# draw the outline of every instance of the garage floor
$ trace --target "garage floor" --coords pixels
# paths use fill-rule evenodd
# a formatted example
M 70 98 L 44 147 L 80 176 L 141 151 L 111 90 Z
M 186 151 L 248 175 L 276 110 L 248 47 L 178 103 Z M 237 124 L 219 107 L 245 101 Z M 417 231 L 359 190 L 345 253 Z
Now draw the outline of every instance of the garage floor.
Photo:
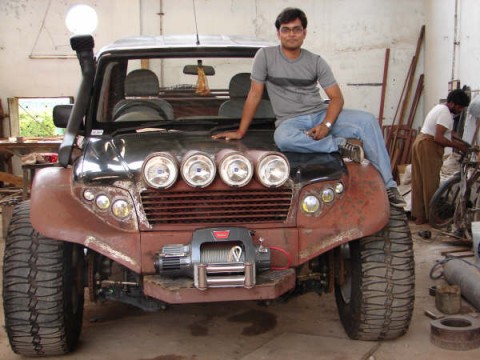
M 443 259 L 442 252 L 448 249 L 457 250 L 462 246 L 450 238 L 432 230 L 432 239 L 425 240 L 417 235 L 420 230 L 431 230 L 427 225 L 417 226 L 410 224 L 414 236 L 416 264 L 416 300 L 413 320 L 409 332 L 401 338 L 394 341 L 378 342 L 351 341 L 345 334 L 338 318 L 333 294 L 323 295 L 309 294 L 291 299 L 287 302 L 267 306 L 252 302 L 228 303 L 172 306 L 160 313 L 146 313 L 129 306 L 117 303 L 87 303 L 80 346 L 74 355 L 54 358 L 74 360 L 80 359 L 189 360 L 237 359 L 242 360 L 273 359 L 277 360 L 298 359 L 387 360 L 404 359 L 474 359 L 480 357 L 480 348 L 466 351 L 445 350 L 430 343 L 430 318 L 425 315 L 426 309 L 439 314 L 435 306 L 435 298 L 429 295 L 429 287 L 440 284 L 442 280 L 430 280 L 429 273 L 436 261 Z M 0 310 L 0 360 L 21 359 L 10 351 L 4 328 L 3 306 Z M 464 300 L 461 312 L 475 316 L 479 314 Z M 3 238 L 0 242 L 0 254 L 3 262 Z

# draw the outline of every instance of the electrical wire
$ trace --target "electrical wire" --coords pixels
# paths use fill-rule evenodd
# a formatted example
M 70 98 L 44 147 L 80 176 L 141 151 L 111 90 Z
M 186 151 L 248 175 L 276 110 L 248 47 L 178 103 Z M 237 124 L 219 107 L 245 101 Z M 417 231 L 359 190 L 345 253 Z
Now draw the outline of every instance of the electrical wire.
M 290 268 L 292 262 L 290 254 L 284 249 L 280 248 L 281 247 L 270 246 L 270 249 L 278 251 L 284 254 L 286 257 L 288 261 L 287 265 L 283 267 L 271 267 L 272 270 L 286 270 Z
M 440 279 L 443 275 L 444 275 L 442 270 L 438 275 L 434 275 L 434 272 L 440 267 L 452 260 L 458 260 L 463 261 L 463 262 L 480 270 L 480 266 L 477 265 L 465 260 L 461 258 L 453 257 L 448 257 L 443 260 L 440 260 L 435 263 L 432 267 L 429 275 L 431 279 L 436 280 Z

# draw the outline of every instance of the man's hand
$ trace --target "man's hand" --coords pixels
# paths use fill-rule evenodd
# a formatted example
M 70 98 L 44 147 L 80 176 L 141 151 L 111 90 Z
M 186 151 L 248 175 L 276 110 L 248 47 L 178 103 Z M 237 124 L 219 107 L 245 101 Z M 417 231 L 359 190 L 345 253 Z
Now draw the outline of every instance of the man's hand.
M 308 131 L 307 134 L 309 136 L 313 138 L 311 139 L 318 140 L 322 139 L 327 136 L 329 132 L 329 128 L 323 124 L 319 124 Z
M 216 134 L 211 137 L 214 139 L 221 139 L 223 138 L 228 141 L 229 140 L 235 140 L 240 139 L 244 136 L 238 131 L 230 131 L 228 132 L 223 132 Z

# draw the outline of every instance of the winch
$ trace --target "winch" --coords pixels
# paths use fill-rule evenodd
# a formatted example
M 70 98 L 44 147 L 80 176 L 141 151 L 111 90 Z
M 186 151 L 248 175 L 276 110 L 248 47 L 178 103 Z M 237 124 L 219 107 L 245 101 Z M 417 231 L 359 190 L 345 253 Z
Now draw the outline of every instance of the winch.
M 195 287 L 201 290 L 218 287 L 238 287 L 253 288 L 256 283 L 256 272 L 270 269 L 271 261 L 270 249 L 264 246 L 262 237 L 258 246 L 254 244 L 249 230 L 245 228 L 235 227 L 231 228 L 209 228 L 196 230 L 193 234 L 191 244 L 167 244 L 155 255 L 155 268 L 160 275 L 175 277 L 187 276 L 193 278 Z

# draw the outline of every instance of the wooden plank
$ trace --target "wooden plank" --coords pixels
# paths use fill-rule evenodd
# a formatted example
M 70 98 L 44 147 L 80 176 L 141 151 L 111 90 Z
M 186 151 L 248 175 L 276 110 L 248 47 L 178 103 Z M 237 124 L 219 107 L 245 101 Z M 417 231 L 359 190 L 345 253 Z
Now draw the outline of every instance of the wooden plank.
M 471 248 L 465 247 L 461 247 L 463 248 L 453 249 L 449 249 L 441 252 L 441 255 L 444 256 L 448 255 L 449 254 L 462 252 L 471 251 Z
M 469 250 L 470 251 L 456 252 L 448 253 L 446 254 L 450 257 L 458 258 L 473 257 L 474 255 L 473 251 Z

